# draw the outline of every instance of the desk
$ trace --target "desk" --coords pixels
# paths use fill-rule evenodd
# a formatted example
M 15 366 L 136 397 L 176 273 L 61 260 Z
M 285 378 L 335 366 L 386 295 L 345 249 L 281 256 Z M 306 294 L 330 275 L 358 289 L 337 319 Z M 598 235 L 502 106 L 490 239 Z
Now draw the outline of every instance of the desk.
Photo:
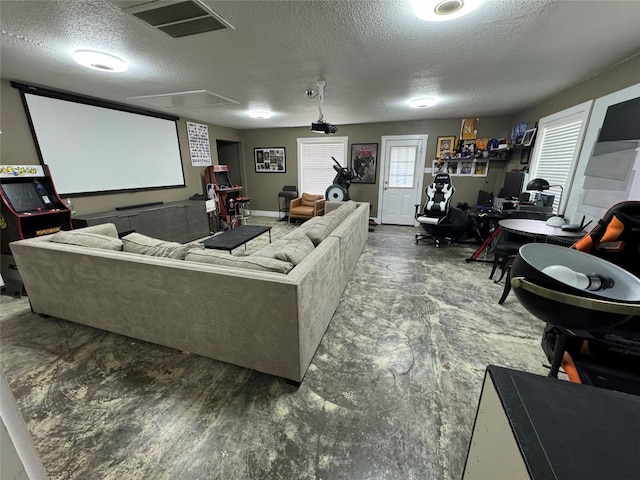
M 233 229 L 229 230 L 206 240 L 202 242 L 206 248 L 225 250 L 232 254 L 232 250 L 240 246 L 245 245 L 246 250 L 246 243 L 264 233 L 269 232 L 269 241 L 271 244 L 271 227 L 266 226 L 246 225 L 241 225 Z
M 565 231 L 560 227 L 555 227 L 547 225 L 545 221 L 528 219 L 503 219 L 498 222 L 500 227 L 506 231 L 511 233 L 533 237 L 535 242 L 538 238 L 557 237 L 571 238 L 578 239 L 585 235 L 584 231 L 575 232 Z

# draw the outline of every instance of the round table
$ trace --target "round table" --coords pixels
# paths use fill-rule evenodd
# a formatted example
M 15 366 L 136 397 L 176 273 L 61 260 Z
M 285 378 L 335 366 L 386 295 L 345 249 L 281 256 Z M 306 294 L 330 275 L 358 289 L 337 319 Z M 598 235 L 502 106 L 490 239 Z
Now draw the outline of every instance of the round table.
M 541 220 L 525 219 L 504 219 L 499 221 L 499 226 L 506 231 L 522 235 L 533 237 L 561 237 L 578 239 L 585 235 L 585 231 L 574 232 L 562 230 L 562 227 L 555 227 L 547 225 L 545 221 Z

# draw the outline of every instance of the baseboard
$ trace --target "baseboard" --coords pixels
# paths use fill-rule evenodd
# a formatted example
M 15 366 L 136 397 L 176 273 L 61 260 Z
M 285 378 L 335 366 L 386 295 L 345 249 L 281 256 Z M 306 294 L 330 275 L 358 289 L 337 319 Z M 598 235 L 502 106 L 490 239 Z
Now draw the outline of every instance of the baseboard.
M 275 211 L 263 211 L 259 210 L 251 209 L 251 215 L 254 216 L 271 217 L 275 218 L 279 218 L 279 212 Z

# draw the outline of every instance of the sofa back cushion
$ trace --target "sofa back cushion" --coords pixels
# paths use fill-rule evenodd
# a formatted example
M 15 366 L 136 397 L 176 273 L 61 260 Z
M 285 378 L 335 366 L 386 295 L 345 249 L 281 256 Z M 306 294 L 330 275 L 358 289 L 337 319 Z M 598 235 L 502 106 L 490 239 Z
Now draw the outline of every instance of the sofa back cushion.
M 319 245 L 323 240 L 327 238 L 332 231 L 341 223 L 341 219 L 337 216 L 333 215 L 334 216 L 327 216 L 313 217 L 298 228 L 298 230 L 305 233 L 310 239 L 315 246 Z
M 123 242 L 119 238 L 84 230 L 83 228 L 78 230 L 64 231 L 58 232 L 51 237 L 52 242 L 68 244 L 93 248 L 97 248 L 118 251 L 123 251 Z
M 316 201 L 321 199 L 324 197 L 321 195 L 317 195 L 305 193 L 303 193 L 301 199 L 301 204 L 302 206 L 306 206 L 313 207 Z
M 335 216 L 339 218 L 341 222 L 345 220 L 347 216 L 348 216 L 356 210 L 357 205 L 354 201 L 350 200 L 345 202 L 337 208 L 326 213 L 325 212 L 325 216 Z
M 260 257 L 252 255 L 248 256 L 235 256 L 228 253 L 215 250 L 203 250 L 195 248 L 188 251 L 185 260 L 194 262 L 205 263 L 215 265 L 248 269 L 252 270 L 276 272 L 279 273 L 287 273 L 293 269 L 293 264 L 273 258 Z
M 123 250 L 127 252 L 146 255 L 184 260 L 188 250 L 196 246 L 192 244 L 181 244 L 177 242 L 171 242 L 153 238 L 139 233 L 134 232 L 129 234 L 122 238 L 123 244 Z
M 259 256 L 267 258 L 274 258 L 282 261 L 289 262 L 295 266 L 299 264 L 305 258 L 314 251 L 314 245 L 307 235 L 302 232 L 295 230 L 284 237 L 274 241 L 253 254 L 253 256 Z

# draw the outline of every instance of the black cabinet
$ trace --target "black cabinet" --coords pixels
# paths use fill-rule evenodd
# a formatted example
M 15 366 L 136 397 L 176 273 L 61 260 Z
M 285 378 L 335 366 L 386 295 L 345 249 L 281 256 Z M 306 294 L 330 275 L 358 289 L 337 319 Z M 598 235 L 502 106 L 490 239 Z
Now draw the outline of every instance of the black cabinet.
M 114 223 L 119 233 L 122 234 L 133 231 L 158 239 L 183 243 L 201 238 L 209 235 L 209 222 L 206 210 L 205 201 L 191 201 L 175 202 L 145 207 L 140 207 L 124 210 L 103 212 L 79 216 L 73 219 L 73 226 L 77 228 L 106 223 Z
M 640 471 L 640 457 L 637 453 L 640 436 L 638 421 L 640 417 L 640 397 L 618 392 L 489 365 L 486 372 L 462 480 L 506 480 L 521 479 L 544 480 L 575 480 L 628 479 L 637 478 Z

